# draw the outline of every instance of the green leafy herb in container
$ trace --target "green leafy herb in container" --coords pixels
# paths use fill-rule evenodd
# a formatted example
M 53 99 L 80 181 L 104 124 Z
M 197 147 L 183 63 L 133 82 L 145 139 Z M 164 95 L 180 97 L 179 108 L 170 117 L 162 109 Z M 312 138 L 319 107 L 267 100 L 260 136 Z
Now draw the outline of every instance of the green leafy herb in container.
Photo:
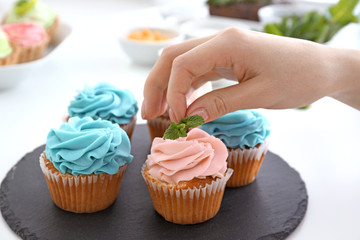
M 348 24 L 353 22 L 357 23 L 358 21 L 357 17 L 353 15 L 353 11 L 360 0 L 340 0 L 337 4 L 329 7 L 328 14 L 322 14 L 315 11 L 311 11 L 302 16 L 284 16 L 281 22 L 267 24 L 264 28 L 264 32 L 277 35 L 303 39 L 313 41 L 319 43 L 323 43 L 327 42 L 342 28 Z

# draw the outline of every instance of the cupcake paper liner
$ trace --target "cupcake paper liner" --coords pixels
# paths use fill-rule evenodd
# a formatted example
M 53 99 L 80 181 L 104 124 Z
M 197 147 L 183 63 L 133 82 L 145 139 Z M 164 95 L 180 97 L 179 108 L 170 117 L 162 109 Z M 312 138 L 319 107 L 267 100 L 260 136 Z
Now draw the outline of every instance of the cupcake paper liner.
M 110 206 L 115 200 L 118 194 L 122 178 L 126 168 L 126 165 L 120 167 L 117 173 L 113 175 L 110 175 L 105 173 L 101 174 L 81 175 L 62 174 L 52 166 L 52 168 L 47 166 L 49 164 L 53 164 L 48 160 L 46 160 L 45 152 L 40 155 L 40 166 L 47 182 L 51 197 L 56 206 L 64 210 L 77 213 L 90 213 L 102 210 Z
M 158 117 L 147 121 L 147 122 L 149 133 L 152 142 L 155 137 L 163 137 L 164 133 L 169 126 L 171 122 L 171 120 L 170 119 L 165 117 L 160 116 Z
M 127 134 L 130 140 L 131 140 L 132 135 L 136 124 L 137 118 L 135 114 L 134 116 L 128 124 L 121 124 L 119 125 Z
M 234 149 L 228 148 L 229 155 L 227 160 L 228 164 L 227 163 L 228 168 L 233 168 L 234 172 L 232 176 L 227 183 L 226 187 L 238 187 L 247 185 L 254 181 L 261 166 L 263 159 L 267 152 L 268 148 L 268 142 L 263 142 L 260 146 L 248 149 Z
M 15 44 L 15 48 L 17 48 L 20 52 L 19 56 L 18 63 L 23 63 L 33 61 L 39 59 L 43 57 L 46 49 L 48 45 L 49 41 L 49 39 L 47 35 L 46 35 L 45 39 L 40 44 L 33 46 L 24 46 L 17 44 Z
M 192 188 L 180 189 L 175 186 L 169 186 L 150 178 L 146 177 L 145 170 L 146 164 L 143 164 L 141 172 L 143 177 L 147 185 L 155 210 L 168 221 L 179 224 L 194 224 L 204 222 L 214 217 L 217 213 L 219 211 L 226 183 L 233 173 L 233 169 L 228 169 L 225 176 L 212 181 L 211 184 L 207 184 L 203 187 L 198 188 L 194 187 Z

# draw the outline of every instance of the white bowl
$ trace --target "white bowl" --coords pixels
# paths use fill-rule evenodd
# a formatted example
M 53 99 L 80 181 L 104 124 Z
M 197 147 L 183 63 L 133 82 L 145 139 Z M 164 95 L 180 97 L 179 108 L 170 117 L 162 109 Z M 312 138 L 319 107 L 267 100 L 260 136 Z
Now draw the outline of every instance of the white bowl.
M 7 89 L 13 87 L 22 80 L 30 76 L 31 72 L 39 68 L 43 64 L 49 60 L 55 51 L 57 51 L 64 41 L 70 35 L 71 31 L 71 27 L 64 23 L 60 23 L 53 41 L 46 51 L 45 55 L 43 58 L 33 61 L 25 63 L 4 66 L 0 66 L 0 90 Z
M 283 16 L 291 16 L 295 15 L 300 17 L 304 15 L 308 12 L 316 10 L 320 13 L 326 14 L 329 6 L 331 5 L 330 3 L 312 2 L 297 2 L 299 3 L 285 4 L 279 4 L 269 5 L 262 7 L 258 10 L 258 16 L 260 21 L 263 26 L 269 23 L 281 22 Z
M 184 36 L 174 29 L 166 28 L 144 27 L 138 28 L 131 29 L 122 34 L 119 40 L 122 47 L 124 51 L 135 63 L 143 65 L 153 65 L 157 60 L 159 56 L 159 51 L 165 47 L 173 44 L 178 43 L 184 40 Z M 135 31 L 143 29 L 156 30 L 161 34 L 169 36 L 171 40 L 155 42 L 145 41 L 140 41 L 128 39 L 128 33 Z
M 249 29 L 251 28 L 240 20 L 232 19 L 223 17 L 211 16 L 207 18 L 206 18 L 189 21 L 181 25 L 180 31 L 185 35 L 185 37 L 189 39 L 202 37 L 215 34 L 220 31 L 230 27 L 235 27 L 243 29 Z

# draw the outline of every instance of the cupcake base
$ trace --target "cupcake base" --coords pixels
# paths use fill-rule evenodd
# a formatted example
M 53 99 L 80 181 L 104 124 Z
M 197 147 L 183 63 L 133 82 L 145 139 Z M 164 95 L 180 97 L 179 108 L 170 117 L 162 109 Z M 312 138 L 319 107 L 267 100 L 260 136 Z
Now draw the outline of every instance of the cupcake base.
M 19 54 L 18 63 L 24 63 L 32 61 L 37 60 L 43 57 L 45 53 L 45 51 L 49 43 L 49 39 L 46 35 L 46 37 L 43 42 L 37 45 L 33 46 L 24 46 L 17 44 L 15 44 L 15 48 L 19 51 Z
M 120 128 L 122 128 L 127 134 L 130 140 L 131 140 L 132 135 L 136 124 L 137 118 L 135 114 L 134 116 L 128 124 L 119 124 Z
M 229 168 L 223 178 L 216 178 L 208 177 L 205 179 L 194 179 L 190 181 L 184 182 L 177 185 L 165 183 L 153 177 L 149 174 L 144 163 L 141 171 L 147 185 L 155 210 L 168 221 L 171 222 L 184 225 L 189 224 L 194 224 L 204 222 L 214 217 L 217 213 L 219 211 L 226 183 L 232 174 L 233 170 Z
M 105 174 L 78 175 L 64 174 L 60 173 L 46 157 L 45 153 L 42 153 L 40 157 L 40 166 L 44 174 L 52 199 L 56 206 L 64 210 L 77 213 L 91 213 L 106 209 L 108 207 L 114 202 L 118 194 L 122 178 L 126 168 L 126 165 L 120 167 L 117 173 L 113 175 Z
M 169 126 L 171 122 L 170 117 L 166 114 L 162 115 L 153 119 L 147 121 L 148 128 L 151 141 L 153 141 L 155 137 L 159 137 L 162 138 L 164 134 L 164 133 Z
M 226 187 L 239 187 L 248 185 L 254 181 L 259 171 L 268 148 L 268 144 L 269 143 L 265 142 L 256 147 L 247 149 L 236 149 L 228 148 L 229 155 L 227 160 L 228 164 L 227 163 L 228 168 L 231 168 L 235 171 L 229 180 L 226 185 Z

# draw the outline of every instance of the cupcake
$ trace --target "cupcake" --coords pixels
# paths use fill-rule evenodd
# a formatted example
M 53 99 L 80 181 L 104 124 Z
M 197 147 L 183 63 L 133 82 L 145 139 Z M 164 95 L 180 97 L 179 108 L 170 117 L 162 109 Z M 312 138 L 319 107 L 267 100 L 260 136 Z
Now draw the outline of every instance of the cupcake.
M 43 57 L 46 48 L 49 40 L 47 34 L 43 28 L 43 27 L 33 23 L 15 23 L 11 24 L 6 24 L 1 27 L 4 32 L 8 35 L 10 41 L 16 50 L 17 49 L 19 52 L 18 63 L 22 63 L 31 61 L 39 59 Z
M 232 173 L 232 169 L 228 169 L 226 165 L 226 159 L 228 155 L 225 145 L 218 139 L 197 128 L 195 128 L 189 131 L 187 137 L 182 137 L 174 140 L 159 138 L 155 138 L 152 144 L 151 151 L 147 159 L 142 168 L 142 173 L 150 193 L 155 210 L 168 221 L 179 224 L 194 224 L 206 221 L 214 217 L 219 210 L 227 180 L 229 179 Z
M 151 141 L 152 141 L 157 137 L 161 137 L 165 134 L 164 133 L 169 126 L 171 122 L 168 111 L 165 112 L 165 113 L 155 118 L 151 119 L 147 121 L 148 129 Z M 193 92 L 187 100 L 187 104 L 188 106 L 194 101 L 201 96 L 212 90 L 212 86 L 209 82 Z
M 163 136 L 165 131 L 169 126 L 171 122 L 168 111 L 165 112 L 165 113 L 155 118 L 148 120 L 147 123 L 149 134 L 151 141 L 152 141 L 157 137 L 161 137 Z
M 68 122 L 62 124 L 59 130 L 51 129 L 47 137 L 45 152 L 40 155 L 40 166 L 44 174 L 53 202 L 60 208 L 67 211 L 78 213 L 90 213 L 102 210 L 110 206 L 115 200 L 118 194 L 121 181 L 127 165 L 132 161 L 133 157 L 130 153 L 130 142 L 125 132 L 117 125 L 105 120 L 94 120 L 89 117 L 81 118 L 70 118 Z
M 20 0 L 15 3 L 13 7 L 7 14 L 3 21 L 4 23 L 27 22 L 34 22 L 40 25 L 45 29 L 48 34 L 50 41 L 52 40 L 58 27 L 59 21 L 57 15 L 53 9 L 39 1 L 35 0 Z
M 14 49 L 11 45 L 8 38 L 7 34 L 0 29 L 0 66 L 7 65 L 16 64 L 18 60 L 19 52 Z
M 244 186 L 254 181 L 260 168 L 265 155 L 268 149 L 268 143 L 266 140 L 270 133 L 269 124 L 265 117 L 253 110 L 239 110 L 223 116 L 211 122 L 209 122 L 201 126 L 201 129 L 218 138 L 226 145 L 229 155 L 227 160 L 228 164 L 228 168 L 232 168 L 234 172 L 232 176 L 227 183 L 227 187 L 235 187 Z
M 107 83 L 100 83 L 93 88 L 85 86 L 84 90 L 78 92 L 78 94 L 68 107 L 68 113 L 70 117 L 78 116 L 80 118 L 88 116 L 94 119 L 100 119 L 111 121 L 112 123 L 119 124 L 121 128 L 125 130 L 131 140 L 132 134 L 136 124 L 136 115 L 138 111 L 137 101 L 132 93 L 127 90 L 121 90 Z

